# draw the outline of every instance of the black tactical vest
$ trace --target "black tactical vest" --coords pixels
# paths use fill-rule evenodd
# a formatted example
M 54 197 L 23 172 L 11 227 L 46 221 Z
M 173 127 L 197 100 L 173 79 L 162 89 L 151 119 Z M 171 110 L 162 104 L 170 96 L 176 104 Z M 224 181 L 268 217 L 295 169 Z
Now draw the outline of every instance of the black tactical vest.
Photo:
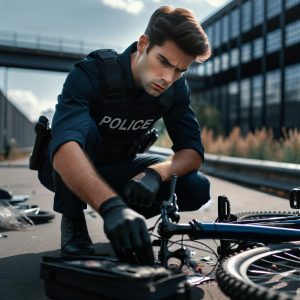
M 94 58 L 104 76 L 104 83 L 99 94 L 102 95 L 102 99 L 97 99 L 92 107 L 91 113 L 98 127 L 101 137 L 101 142 L 97 162 L 102 163 L 113 163 L 131 157 L 133 149 L 147 132 L 152 128 L 154 124 L 163 114 L 169 108 L 173 90 L 171 86 L 161 97 L 153 97 L 142 91 L 138 99 L 132 99 L 130 92 L 125 87 L 118 55 L 116 52 L 110 49 L 93 51 L 89 56 Z

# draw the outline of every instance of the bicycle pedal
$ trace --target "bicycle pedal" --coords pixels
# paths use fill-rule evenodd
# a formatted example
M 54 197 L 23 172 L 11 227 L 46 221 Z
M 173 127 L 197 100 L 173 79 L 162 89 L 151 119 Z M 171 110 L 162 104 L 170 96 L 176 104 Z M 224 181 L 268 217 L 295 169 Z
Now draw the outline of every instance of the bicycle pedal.
M 222 196 L 218 196 L 218 222 L 224 222 L 228 221 L 228 220 L 230 216 L 231 211 L 230 207 L 230 203 L 228 199 L 225 195 L 220 195 Z
M 293 188 L 290 192 L 290 207 L 293 209 L 300 209 L 300 187 L 296 187 L 298 188 Z

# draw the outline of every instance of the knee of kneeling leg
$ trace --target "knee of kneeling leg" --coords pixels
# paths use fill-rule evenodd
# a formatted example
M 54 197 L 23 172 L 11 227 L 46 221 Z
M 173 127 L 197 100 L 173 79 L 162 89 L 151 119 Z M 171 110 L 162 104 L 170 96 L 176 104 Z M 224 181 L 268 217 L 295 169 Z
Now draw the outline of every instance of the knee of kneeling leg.
M 198 172 L 193 172 L 182 178 L 180 185 L 180 189 L 176 192 L 178 192 L 178 197 L 184 199 L 184 204 L 188 210 L 197 210 L 210 200 L 210 182 L 202 173 Z
M 201 207 L 210 200 L 210 183 L 208 179 L 201 173 L 196 175 L 194 181 L 193 194 L 195 209 L 199 209 Z

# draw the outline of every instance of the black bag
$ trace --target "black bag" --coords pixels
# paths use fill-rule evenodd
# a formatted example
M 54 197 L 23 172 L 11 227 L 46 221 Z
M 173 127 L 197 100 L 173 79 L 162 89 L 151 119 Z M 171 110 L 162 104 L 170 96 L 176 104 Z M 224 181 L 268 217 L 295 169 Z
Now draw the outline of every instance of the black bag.
M 45 282 L 45 292 L 48 297 L 52 299 L 70 299 L 75 300 L 80 299 L 91 300 L 98 299 L 105 300 L 120 299 L 124 300 L 141 299 L 145 300 L 168 299 L 177 300 L 190 299 L 190 293 L 188 285 L 186 283 L 186 275 L 182 273 L 174 275 L 170 273 L 167 269 L 158 266 L 152 267 L 127 264 L 112 260 L 97 258 L 70 260 L 52 257 L 43 257 L 41 265 L 41 271 L 40 276 Z

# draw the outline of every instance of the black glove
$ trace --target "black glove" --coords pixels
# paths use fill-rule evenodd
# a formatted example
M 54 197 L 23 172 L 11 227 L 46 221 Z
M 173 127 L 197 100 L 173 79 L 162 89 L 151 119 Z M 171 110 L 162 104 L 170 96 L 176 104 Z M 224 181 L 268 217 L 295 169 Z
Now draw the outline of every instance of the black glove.
M 154 263 L 154 257 L 150 237 L 146 225 L 145 218 L 141 215 L 129 208 L 123 201 L 121 197 L 116 196 L 109 199 L 102 204 L 98 210 L 104 221 L 104 231 L 108 239 L 109 239 L 116 254 L 120 260 L 126 262 L 153 265 Z
M 153 169 L 147 168 L 144 175 L 140 178 L 134 178 L 129 181 L 125 187 L 123 195 L 127 203 L 133 205 L 144 206 L 149 207 L 151 206 L 160 187 L 162 179 L 159 173 Z

